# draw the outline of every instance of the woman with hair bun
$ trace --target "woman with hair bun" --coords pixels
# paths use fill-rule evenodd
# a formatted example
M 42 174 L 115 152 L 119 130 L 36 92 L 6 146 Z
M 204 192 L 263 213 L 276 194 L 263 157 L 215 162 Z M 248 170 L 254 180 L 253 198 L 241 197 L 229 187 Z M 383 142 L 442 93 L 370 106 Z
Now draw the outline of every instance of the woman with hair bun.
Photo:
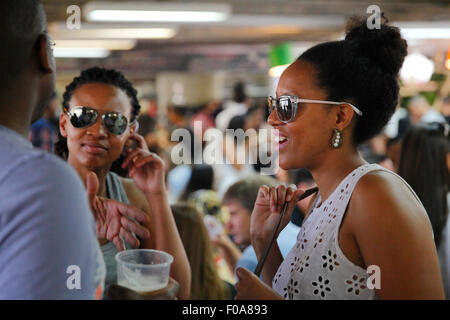
M 283 260 L 276 242 L 270 251 L 262 272 L 264 283 L 246 269 L 238 269 L 237 299 L 443 299 L 444 295 L 437 254 L 430 221 L 420 200 L 408 184 L 396 174 L 376 164 L 369 164 L 358 154 L 357 147 L 381 131 L 395 111 L 399 93 L 398 74 L 407 53 L 407 44 L 398 29 L 383 22 L 380 29 L 368 30 L 365 20 L 351 19 L 345 40 L 319 44 L 306 51 L 284 71 L 278 84 L 275 98 L 269 98 L 270 115 L 267 123 L 278 130 L 279 164 L 282 169 L 307 168 L 312 174 L 319 190 L 311 202 L 310 209 L 306 215 L 296 244 Z M 251 239 L 259 260 L 270 241 L 284 203 L 288 203 L 286 214 L 278 231 L 287 224 L 296 201 L 304 191 L 283 186 L 267 188 L 262 186 L 253 210 L 251 222 Z

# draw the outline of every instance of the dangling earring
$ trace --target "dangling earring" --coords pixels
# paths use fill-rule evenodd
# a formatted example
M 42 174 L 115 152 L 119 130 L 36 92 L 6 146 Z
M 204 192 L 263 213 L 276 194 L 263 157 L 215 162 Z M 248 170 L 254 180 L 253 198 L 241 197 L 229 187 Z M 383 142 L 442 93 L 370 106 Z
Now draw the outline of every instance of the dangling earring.
M 330 143 L 331 147 L 335 149 L 339 148 L 342 144 L 342 134 L 337 128 L 333 129 L 333 135 L 330 141 Z

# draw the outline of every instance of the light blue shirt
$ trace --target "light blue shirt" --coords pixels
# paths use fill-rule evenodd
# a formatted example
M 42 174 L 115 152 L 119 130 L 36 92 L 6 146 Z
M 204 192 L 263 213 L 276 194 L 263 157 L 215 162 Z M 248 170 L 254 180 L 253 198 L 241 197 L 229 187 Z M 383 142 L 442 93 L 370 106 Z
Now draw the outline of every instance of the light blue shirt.
M 95 232 L 95 223 L 89 208 L 86 193 L 80 178 L 74 170 L 63 161 L 55 156 L 41 150 L 33 149 L 31 143 L 17 133 L 0 125 L 0 299 L 93 299 L 96 291 L 104 278 L 104 265 Z
M 290 221 L 287 226 L 281 231 L 277 239 L 277 243 L 282 254 L 283 258 L 288 254 L 291 249 L 295 244 L 297 240 L 297 236 L 300 231 L 300 227 L 297 226 Z M 249 270 L 253 272 L 256 268 L 258 261 L 254 249 L 252 245 L 249 245 L 243 252 L 240 258 L 236 264 L 236 269 L 240 267 L 244 267 Z

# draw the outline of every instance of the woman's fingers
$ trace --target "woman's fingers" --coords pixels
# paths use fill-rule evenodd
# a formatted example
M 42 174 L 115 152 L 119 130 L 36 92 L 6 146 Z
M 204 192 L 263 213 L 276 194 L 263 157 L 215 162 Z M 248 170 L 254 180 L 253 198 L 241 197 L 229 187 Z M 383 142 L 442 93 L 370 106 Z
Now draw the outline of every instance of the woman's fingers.
M 138 142 L 138 147 L 144 149 L 144 150 L 148 150 L 148 147 L 144 137 L 135 132 L 131 134 L 129 138 L 134 140 Z
M 277 195 L 276 188 L 273 186 L 271 186 L 269 190 L 270 196 L 270 208 L 272 212 L 276 212 L 277 208 Z
M 129 152 L 128 153 L 124 160 L 122 164 L 122 167 L 125 168 L 130 166 L 130 164 L 132 165 L 136 162 L 137 158 L 142 151 L 143 153 L 143 150 L 141 149 L 136 149 Z
M 150 232 L 144 227 L 132 221 L 128 218 L 123 216 L 120 220 L 122 228 L 126 229 L 126 230 L 134 233 L 138 236 L 142 238 L 149 238 L 150 236 Z
M 89 170 L 86 176 L 86 190 L 88 198 L 89 204 L 91 205 L 91 209 L 93 208 L 99 187 L 99 182 L 97 177 L 95 173 Z
M 120 236 L 115 236 L 117 237 L 114 237 L 112 241 L 116 247 L 118 251 L 124 251 L 125 249 L 121 240 L 119 237 Z
M 295 184 L 291 184 L 288 188 L 287 190 L 286 197 L 286 201 L 289 202 L 293 201 L 295 199 L 294 195 L 297 189 L 297 186 Z
M 299 195 L 303 194 L 304 193 L 303 190 L 298 190 L 296 185 L 292 184 L 287 189 L 286 201 L 288 202 L 287 211 L 288 212 L 292 212 L 292 211 L 297 203 Z
M 268 194 L 270 206 L 272 212 L 280 212 L 285 202 L 296 202 L 298 198 L 304 191 L 297 193 L 297 188 L 294 184 L 287 187 L 283 185 L 279 185 L 278 187 L 270 187 Z
M 283 185 L 279 185 L 277 188 L 277 208 L 281 208 L 284 204 L 286 199 L 286 192 L 288 189 Z
M 121 228 L 120 231 L 120 236 L 134 248 L 139 248 L 140 244 L 139 240 L 134 237 L 129 231 L 123 228 Z
M 270 198 L 270 194 L 269 187 L 265 185 L 261 185 L 258 191 L 257 199 L 256 197 L 255 205 L 269 205 Z
M 137 158 L 135 162 L 134 163 L 135 168 L 139 168 L 147 164 L 152 162 L 155 163 L 156 167 L 162 164 L 163 162 L 163 161 L 157 154 L 151 153 L 143 157 Z
M 124 203 L 118 202 L 120 201 L 110 200 L 110 205 L 115 207 L 119 212 L 122 216 L 127 216 L 132 218 L 139 222 L 144 224 L 148 222 L 148 218 L 146 214 L 142 211 L 136 208 Z

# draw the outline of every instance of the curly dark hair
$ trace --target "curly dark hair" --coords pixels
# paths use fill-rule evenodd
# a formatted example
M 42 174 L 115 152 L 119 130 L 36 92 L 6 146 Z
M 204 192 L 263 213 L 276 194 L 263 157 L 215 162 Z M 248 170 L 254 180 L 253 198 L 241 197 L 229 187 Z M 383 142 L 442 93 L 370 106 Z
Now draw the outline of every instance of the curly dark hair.
M 107 69 L 99 67 L 92 67 L 81 72 L 79 76 L 74 78 L 70 84 L 66 86 L 66 89 L 63 95 L 63 100 L 62 105 L 63 111 L 69 109 L 69 102 L 75 90 L 88 83 L 102 83 L 110 85 L 123 90 L 127 95 L 129 97 L 132 108 L 131 119 L 129 120 L 134 121 L 138 117 L 141 108 L 137 96 L 137 91 L 133 86 L 130 81 L 126 79 L 124 75 L 119 71 L 112 69 Z M 60 136 L 59 140 L 55 145 L 55 153 L 65 159 L 67 159 L 68 155 L 67 140 Z M 113 168 L 118 167 L 113 164 Z
M 398 100 L 399 89 L 398 74 L 407 53 L 407 42 L 402 38 L 398 28 L 386 25 L 386 20 L 380 25 L 380 29 L 368 29 L 366 21 L 352 16 L 348 24 L 345 40 L 322 43 L 309 49 L 299 56 L 297 60 L 302 60 L 310 63 L 317 69 L 319 85 L 327 91 L 328 100 L 337 101 L 346 101 L 351 102 L 363 112 L 363 116 L 357 117 L 353 135 L 353 144 L 358 145 L 368 140 L 380 132 L 394 113 Z
M 69 107 L 69 102 L 75 90 L 87 83 L 102 83 L 111 85 L 124 91 L 129 98 L 132 106 L 131 122 L 135 120 L 139 114 L 141 107 L 137 98 L 137 91 L 121 72 L 113 69 L 107 69 L 99 67 L 92 67 L 81 72 L 80 76 L 74 78 L 70 84 L 66 86 L 66 89 L 63 95 L 63 101 L 62 106 L 66 111 Z

